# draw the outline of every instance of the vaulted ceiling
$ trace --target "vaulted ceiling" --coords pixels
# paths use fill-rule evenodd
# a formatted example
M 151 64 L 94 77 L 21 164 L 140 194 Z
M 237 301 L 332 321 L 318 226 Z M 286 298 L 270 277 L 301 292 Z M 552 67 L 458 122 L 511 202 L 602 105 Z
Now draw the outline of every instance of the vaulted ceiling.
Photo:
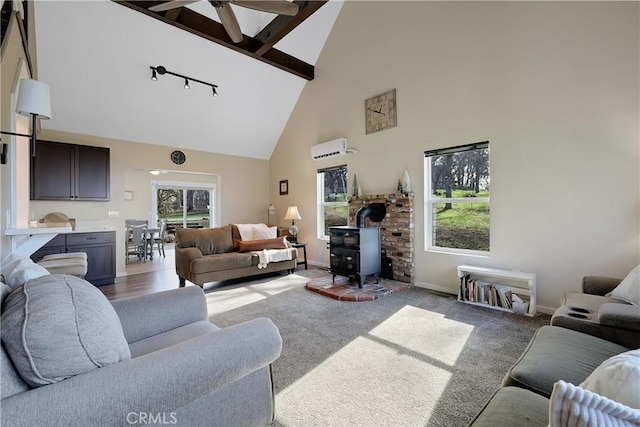
M 306 83 L 321 76 L 314 72 L 314 66 L 342 6 L 342 1 L 325 2 L 296 1 L 300 10 L 295 17 L 279 16 L 232 5 L 244 37 L 238 45 L 231 41 L 220 23 L 214 8 L 206 0 L 166 12 L 150 12 L 147 8 L 162 2 L 150 1 L 35 2 L 38 79 L 51 85 L 52 119 L 41 123 L 42 128 L 131 141 L 263 159 L 269 158 Z M 189 91 L 183 88 L 184 80 L 170 75 L 162 75 L 152 82 L 150 67 L 160 65 L 175 73 L 217 85 L 218 97 L 212 96 L 211 87 L 191 82 Z

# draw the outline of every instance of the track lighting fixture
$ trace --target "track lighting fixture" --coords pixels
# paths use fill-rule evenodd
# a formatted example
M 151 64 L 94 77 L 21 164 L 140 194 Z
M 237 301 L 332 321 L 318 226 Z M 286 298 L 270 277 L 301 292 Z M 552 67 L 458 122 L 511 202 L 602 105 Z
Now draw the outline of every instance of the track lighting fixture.
M 218 96 L 217 85 L 187 76 L 172 72 L 168 70 L 162 65 L 156 67 L 150 66 L 151 71 L 152 69 L 152 75 L 151 79 L 156 82 L 157 78 L 157 74 L 163 75 L 167 74 L 175 76 L 184 79 L 184 89 L 190 89 L 190 82 L 196 82 L 208 86 L 212 87 L 213 96 Z

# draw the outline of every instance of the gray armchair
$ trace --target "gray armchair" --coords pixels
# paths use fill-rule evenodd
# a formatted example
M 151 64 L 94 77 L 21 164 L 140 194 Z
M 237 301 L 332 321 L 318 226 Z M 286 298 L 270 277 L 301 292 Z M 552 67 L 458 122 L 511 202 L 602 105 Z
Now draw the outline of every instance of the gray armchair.
M 555 311 L 551 320 L 551 325 L 572 329 L 616 343 L 632 349 L 640 348 L 640 308 L 615 298 L 604 296 L 619 285 L 623 279 L 598 276 L 584 276 L 582 286 L 583 292 L 566 293 L 562 306 Z
M 274 398 L 270 364 L 279 357 L 282 344 L 278 329 L 269 319 L 261 318 L 222 329 L 209 322 L 204 294 L 198 286 L 183 288 L 149 295 L 113 301 L 131 352 L 131 359 L 77 375 L 57 383 L 31 389 L 20 381 L 8 356 L 2 348 L 2 398 L 0 402 L 2 426 L 90 426 L 124 426 L 134 424 L 168 424 L 180 426 L 265 426 L 272 422 L 274 415 Z

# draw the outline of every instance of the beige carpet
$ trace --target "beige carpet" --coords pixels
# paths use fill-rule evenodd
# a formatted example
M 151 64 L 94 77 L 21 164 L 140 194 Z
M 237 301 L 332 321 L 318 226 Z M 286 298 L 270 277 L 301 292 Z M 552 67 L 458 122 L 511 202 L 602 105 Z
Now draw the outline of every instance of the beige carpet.
M 289 427 L 308 426 L 465 426 L 498 387 L 504 374 L 522 352 L 536 328 L 550 321 L 546 315 L 530 318 L 457 303 L 453 296 L 444 296 L 414 287 L 373 301 L 354 304 L 325 297 L 303 288 L 309 279 L 327 275 L 323 270 L 297 270 L 295 274 L 265 278 L 207 291 L 207 298 L 211 321 L 223 327 L 261 316 L 269 317 L 279 326 L 284 342 L 282 356 L 272 365 L 276 394 L 276 425 Z

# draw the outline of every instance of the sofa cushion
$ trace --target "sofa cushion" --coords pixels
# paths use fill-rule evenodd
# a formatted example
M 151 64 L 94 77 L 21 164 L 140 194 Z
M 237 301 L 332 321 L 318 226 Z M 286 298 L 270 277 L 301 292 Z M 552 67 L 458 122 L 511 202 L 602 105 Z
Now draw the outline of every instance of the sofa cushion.
M 196 247 L 205 255 L 227 253 L 234 250 L 230 224 L 222 227 L 205 229 L 189 229 L 181 228 L 176 230 L 176 236 L 179 246 L 183 248 L 192 247 Z
M 498 426 L 503 427 L 538 427 L 547 425 L 549 417 L 549 400 L 546 398 L 527 390 L 515 387 L 505 387 L 498 390 L 472 422 L 469 426 L 478 427 L 494 427 Z
M 12 292 L 12 288 L 7 284 L 3 282 L 0 282 L 0 307 L 2 303 L 3 304 L 4 299 Z
M 515 386 L 531 390 L 546 397 L 550 396 L 555 382 L 561 379 L 574 384 L 579 384 L 583 381 L 604 361 L 612 356 L 628 351 L 626 347 L 589 335 L 569 329 L 555 326 L 543 326 L 537 330 L 525 351 L 508 372 L 502 382 L 502 386 Z
M 265 224 L 261 223 L 256 224 L 233 224 L 238 233 L 238 235 L 232 236 L 236 239 L 245 241 L 265 239 L 273 238 L 278 237 L 277 226 L 270 227 Z
M 232 252 L 206 256 L 193 260 L 191 263 L 191 272 L 195 274 L 200 274 L 215 271 L 220 271 L 253 266 L 252 265 L 252 254 L 248 253 L 243 253 Z
M 636 306 L 640 306 L 640 265 L 639 265 L 633 269 L 613 291 L 607 294 L 608 296 L 620 299 Z
M 30 279 L 33 279 L 50 274 L 45 268 L 35 263 L 29 258 L 12 253 L 3 260 L 1 267 L 2 273 L 6 280 L 6 282 L 13 290 L 21 286 Z
M 640 409 L 640 350 L 633 350 L 609 358 L 596 368 L 579 386 L 585 389 L 592 391 L 617 402 L 635 409 Z
M 567 382 L 560 380 L 554 386 L 549 405 L 549 427 L 585 426 L 640 426 L 640 411 L 629 407 L 606 397 Z
M 607 303 L 625 303 L 619 299 L 605 296 L 594 295 L 578 292 L 569 292 L 564 295 L 563 305 L 564 305 L 570 308 L 577 308 L 581 311 L 586 310 L 590 312 L 596 312 L 601 305 Z
M 280 238 L 261 239 L 257 240 L 245 241 L 238 241 L 237 244 L 239 252 L 243 252 L 260 251 L 264 249 L 284 249 L 288 248 L 285 237 L 278 237 Z
M 130 358 L 130 352 L 117 314 L 102 292 L 86 281 L 75 276 L 47 275 L 29 281 L 6 297 L 1 320 L 2 332 L 2 343 L 22 378 L 33 387 L 55 383 L 76 375 Z
M 30 389 L 30 388 L 20 376 L 16 370 L 11 360 L 5 351 L 3 345 L 0 349 L 0 377 L 2 382 L 0 389 L 0 399 L 4 399 L 15 394 L 17 394 Z
M 202 320 L 181 326 L 170 330 L 129 344 L 132 359 L 158 350 L 169 347 L 182 342 L 220 329 L 216 326 L 207 320 Z

